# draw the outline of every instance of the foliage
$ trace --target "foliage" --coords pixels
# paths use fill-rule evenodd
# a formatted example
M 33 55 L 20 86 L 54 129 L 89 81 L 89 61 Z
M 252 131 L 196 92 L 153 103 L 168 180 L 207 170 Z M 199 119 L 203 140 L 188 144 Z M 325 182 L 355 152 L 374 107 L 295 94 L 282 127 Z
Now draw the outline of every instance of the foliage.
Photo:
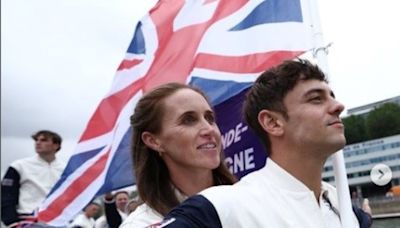
M 387 103 L 383 105 L 376 108 L 367 114 L 365 115 L 352 115 L 348 117 L 342 119 L 345 126 L 345 134 L 348 145 L 369 140 L 400 134 L 400 105 L 395 103 Z
M 374 139 L 377 138 L 385 137 L 397 134 L 400 134 L 400 105 L 393 103 L 387 103 L 375 109 L 369 113 L 366 119 L 366 127 L 369 137 Z
M 368 138 L 366 128 L 365 121 L 364 117 L 360 116 L 352 115 L 348 117 L 343 119 L 343 123 L 345 126 L 345 135 L 347 143 L 348 144 L 352 144 L 364 141 L 369 139 Z

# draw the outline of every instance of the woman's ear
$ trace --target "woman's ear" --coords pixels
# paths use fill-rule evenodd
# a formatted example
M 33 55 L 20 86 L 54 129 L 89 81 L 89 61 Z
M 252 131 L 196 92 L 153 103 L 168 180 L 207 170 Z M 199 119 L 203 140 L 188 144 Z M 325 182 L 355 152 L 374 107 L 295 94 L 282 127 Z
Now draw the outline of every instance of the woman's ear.
M 261 110 L 258 115 L 258 120 L 261 126 L 269 135 L 274 136 L 281 136 L 284 132 L 283 126 L 282 115 L 276 112 L 267 110 Z
M 160 154 L 161 146 L 159 142 L 159 141 L 155 135 L 149 132 L 146 131 L 142 133 L 141 138 L 143 141 L 145 145 L 149 147 L 155 151 L 159 152 Z

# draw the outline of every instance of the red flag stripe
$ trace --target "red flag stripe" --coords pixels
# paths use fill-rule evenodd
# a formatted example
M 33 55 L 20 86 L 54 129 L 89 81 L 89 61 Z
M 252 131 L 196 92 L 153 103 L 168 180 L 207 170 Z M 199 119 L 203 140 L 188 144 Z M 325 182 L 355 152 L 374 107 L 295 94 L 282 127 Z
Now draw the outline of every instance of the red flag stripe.
M 64 209 L 66 204 L 67 205 L 72 201 L 96 179 L 101 173 L 104 169 L 107 162 L 108 157 L 111 151 L 109 150 L 103 155 L 88 168 L 79 178 L 72 182 L 64 192 L 64 193 L 54 200 L 46 209 L 46 211 L 42 211 L 39 215 L 39 221 L 48 222 L 54 219 L 60 215 Z
M 195 63 L 195 67 L 200 68 L 225 72 L 240 73 L 258 73 L 263 71 L 268 68 L 279 64 L 282 60 L 291 59 L 303 53 L 305 51 L 272 51 L 274 52 L 251 54 L 252 55 L 236 56 L 226 56 L 209 54 L 199 53 L 196 58 Z M 251 69 L 251 71 L 248 70 Z
M 135 59 L 131 60 L 123 60 L 119 66 L 117 70 L 120 71 L 125 69 L 129 69 L 139 64 L 144 60 L 141 59 Z
M 132 97 L 135 94 L 142 88 L 144 80 L 140 78 L 124 89 L 102 100 L 89 122 L 88 125 L 79 142 L 81 142 L 110 132 L 115 125 L 121 110 Z
M 172 26 L 173 24 L 173 20 L 183 4 L 183 1 L 176 2 L 172 8 L 166 9 L 166 7 L 152 12 L 151 16 L 157 28 L 158 36 L 164 39 L 159 40 L 159 46 L 157 50 L 155 59 L 146 76 L 146 82 L 143 89 L 145 92 L 159 85 L 172 81 L 185 82 L 192 69 L 196 51 L 201 40 L 208 27 L 212 25 L 215 22 L 231 14 L 248 2 L 248 0 L 237 0 L 228 4 L 223 2 L 231 0 L 220 1 L 213 17 L 206 22 L 185 27 L 173 32 Z

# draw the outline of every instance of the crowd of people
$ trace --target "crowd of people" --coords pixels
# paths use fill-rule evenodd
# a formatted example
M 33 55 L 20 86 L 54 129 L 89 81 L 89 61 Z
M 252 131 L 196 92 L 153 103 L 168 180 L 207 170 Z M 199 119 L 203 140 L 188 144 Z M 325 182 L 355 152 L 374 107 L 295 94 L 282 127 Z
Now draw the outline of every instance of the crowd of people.
M 35 212 L 42 201 L 43 201 L 54 185 L 59 179 L 65 166 L 64 162 L 57 159 L 56 154 L 61 149 L 62 139 L 59 134 L 48 130 L 40 130 L 32 135 L 36 155 L 30 157 L 17 160 L 10 164 L 1 182 L 1 220 L 6 226 L 14 228 L 33 226 L 36 222 Z M 105 228 L 118 227 L 130 212 L 134 211 L 141 201 L 135 198 L 129 200 L 129 195 L 127 191 L 120 191 L 113 194 L 105 194 L 103 203 L 97 203 L 93 201 L 86 206 L 67 226 L 69 227 L 94 228 Z M 95 220 L 102 211 L 104 215 Z
M 238 181 L 225 165 L 221 136 L 212 106 L 204 93 L 195 87 L 179 83 L 164 84 L 148 92 L 138 101 L 131 117 L 132 133 L 132 156 L 139 200 L 130 201 L 128 192 L 119 191 L 114 194 L 106 194 L 102 204 L 92 202 L 67 226 L 76 228 L 107 227 L 244 227 L 342 227 L 337 195 L 335 187 L 321 181 L 321 170 L 327 158 L 345 146 L 344 127 L 339 116 L 344 107 L 335 97 L 323 72 L 315 65 L 305 60 L 297 59 L 287 61 L 262 73 L 250 88 L 244 103 L 243 112 L 247 123 L 257 135 L 269 154 L 264 168 L 247 175 Z M 2 222 L 11 227 L 19 227 L 35 222 L 30 216 L 60 176 L 64 166 L 56 159 L 55 153 L 61 148 L 61 136 L 51 131 L 40 131 L 33 135 L 37 156 L 17 161 L 11 164 L 2 181 Z M 356 206 L 350 222 L 353 227 L 370 227 L 372 222 L 370 211 L 366 212 Z M 103 206 L 103 215 L 95 220 Z
M 93 201 L 88 204 L 79 215 L 75 217 L 68 225 L 69 228 L 115 228 L 119 227 L 129 214 L 135 210 L 142 202 L 136 197 L 131 198 L 127 191 L 117 191 L 115 194 L 107 193 L 103 198 L 103 203 L 97 203 Z M 103 214 L 100 216 L 98 215 Z

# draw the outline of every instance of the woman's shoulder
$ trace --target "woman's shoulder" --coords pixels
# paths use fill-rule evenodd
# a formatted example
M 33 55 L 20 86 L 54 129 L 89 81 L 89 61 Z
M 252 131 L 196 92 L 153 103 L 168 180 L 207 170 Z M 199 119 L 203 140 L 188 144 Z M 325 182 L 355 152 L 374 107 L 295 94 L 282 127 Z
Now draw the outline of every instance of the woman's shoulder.
M 120 227 L 124 228 L 124 227 L 128 228 L 129 227 L 145 227 L 152 224 L 162 221 L 163 217 L 163 216 L 151 208 L 146 204 L 144 203 L 136 208 L 124 221 L 121 225 Z

